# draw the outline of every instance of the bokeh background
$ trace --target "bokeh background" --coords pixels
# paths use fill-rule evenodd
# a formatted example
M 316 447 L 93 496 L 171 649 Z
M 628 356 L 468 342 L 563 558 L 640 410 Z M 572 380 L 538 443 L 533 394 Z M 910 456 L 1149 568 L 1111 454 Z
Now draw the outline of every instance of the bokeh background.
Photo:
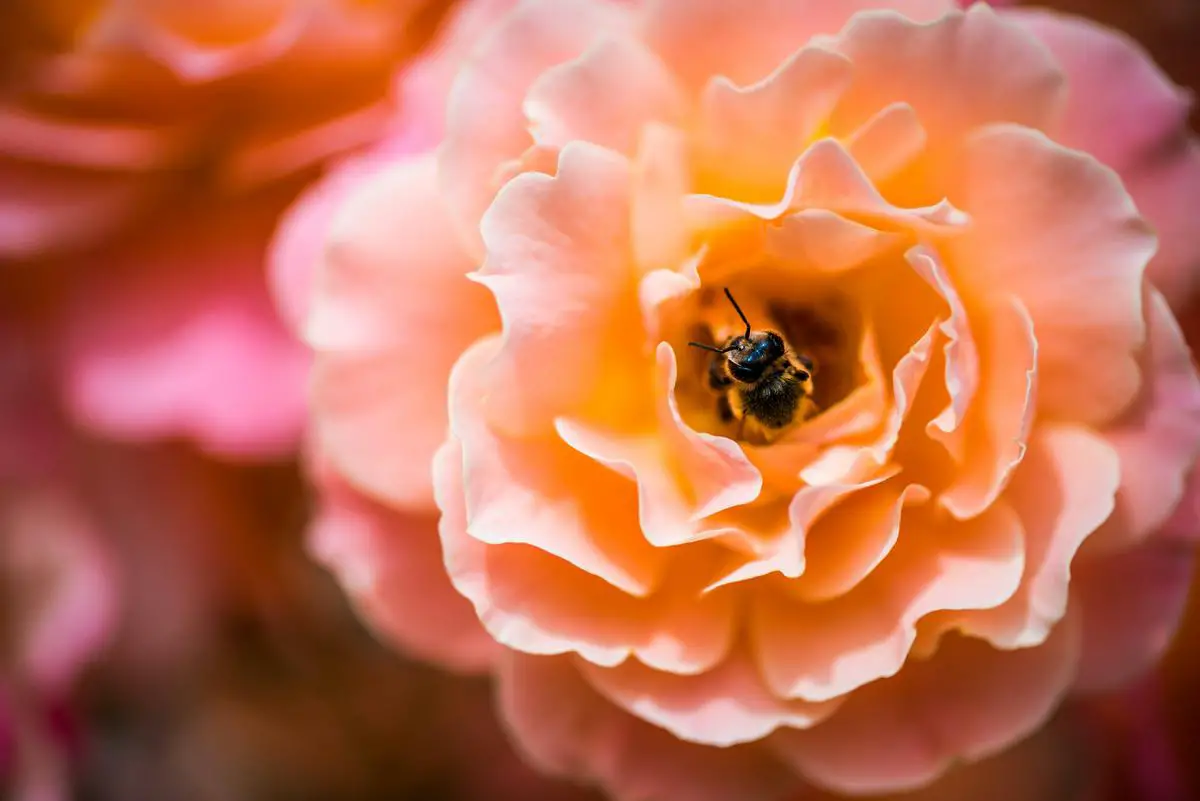
M 269 291 L 269 242 L 280 225 L 303 225 L 305 209 L 288 209 L 329 167 L 360 151 L 417 150 L 437 140 L 440 123 L 427 101 L 447 80 L 424 59 L 456 18 L 454 4 L 437 0 L 233 0 L 133 2 L 94 0 L 3 0 L 0 4 L 0 590 L 0 773 L 6 797 L 23 801 L 292 801 L 396 799 L 591 799 L 591 792 L 538 776 L 516 759 L 493 715 L 487 681 L 432 669 L 387 647 L 359 623 L 337 586 L 304 548 L 312 507 L 301 469 L 305 354 L 289 335 Z M 1161 668 L 1124 694 L 1069 706 L 1041 735 L 969 773 L 953 774 L 920 798 L 1180 801 L 1200 797 L 1200 594 L 1194 593 L 1184 625 Z M 1119 27 L 1144 45 L 1177 83 L 1200 89 L 1200 2 L 1192 0 L 1061 0 L 1047 4 Z M 1183 317 L 1190 343 L 1200 343 L 1199 307 Z

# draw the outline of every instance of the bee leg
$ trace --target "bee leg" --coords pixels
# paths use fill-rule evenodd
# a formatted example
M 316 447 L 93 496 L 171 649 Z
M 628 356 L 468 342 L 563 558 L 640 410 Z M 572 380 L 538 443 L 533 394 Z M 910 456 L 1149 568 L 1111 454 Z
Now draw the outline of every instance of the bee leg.
M 738 422 L 736 438 L 738 441 L 742 441 L 744 439 L 744 435 L 746 420 L 745 416 L 739 418 Z

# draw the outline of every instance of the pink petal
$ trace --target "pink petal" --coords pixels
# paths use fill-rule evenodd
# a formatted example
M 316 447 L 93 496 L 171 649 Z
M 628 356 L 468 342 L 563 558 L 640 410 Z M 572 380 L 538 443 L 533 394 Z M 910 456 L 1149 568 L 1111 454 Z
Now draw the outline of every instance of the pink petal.
M 466 352 L 455 367 L 450 382 L 452 428 L 460 451 L 467 534 L 473 539 L 489 545 L 515 544 L 532 546 L 554 556 L 630 595 L 646 597 L 658 586 L 667 565 L 667 554 L 647 542 L 638 523 L 640 499 L 633 483 L 554 438 L 515 438 L 490 429 L 483 418 L 487 392 L 480 379 L 499 342 L 491 337 Z
M 493 178 L 501 164 L 522 154 L 532 143 L 521 104 L 534 81 L 550 67 L 580 56 L 595 40 L 624 27 L 624 11 L 600 0 L 530 0 L 496 23 L 491 32 L 480 41 L 460 70 L 448 100 L 446 136 L 439 154 L 440 182 L 470 252 L 481 253 L 483 248 L 477 228 L 498 187 Z
M 673 349 L 666 342 L 658 344 L 654 390 L 656 427 L 648 432 L 621 433 L 589 425 L 585 422 L 562 418 L 555 423 L 558 434 L 573 448 L 637 482 L 640 528 L 647 541 L 658 547 L 667 547 L 713 535 L 717 532 L 701 530 L 697 524 L 710 515 L 753 502 L 761 493 L 762 477 L 737 444 L 727 438 L 694 431 L 681 418 L 675 396 L 677 365 Z
M 115 623 L 117 611 L 116 577 L 110 554 L 73 498 L 54 488 L 24 489 L 20 495 L 8 501 L 3 509 L 4 545 L 0 558 L 4 586 L 7 592 L 6 666 L 15 671 L 14 678 L 43 697 L 59 697 L 68 691 L 80 672 L 106 642 Z
M 330 229 L 344 202 L 378 165 L 372 158 L 350 159 L 310 187 L 283 213 L 275 232 L 268 256 L 268 278 L 276 303 L 285 322 L 299 337 L 309 313 L 315 273 L 322 260 Z
M 1008 600 L 1017 589 L 1023 564 L 1021 523 L 1007 507 L 998 505 L 976 519 L 944 529 L 918 510 L 903 524 L 897 548 L 857 589 L 822 605 L 795 600 L 782 591 L 757 597 L 749 623 L 766 682 L 777 696 L 815 701 L 831 700 L 901 670 L 917 637 L 916 623 L 928 614 L 949 609 L 987 609 Z M 853 537 L 857 532 L 852 529 L 839 532 L 842 537 Z M 853 496 L 842 503 L 854 504 Z
M 851 79 L 852 65 L 844 57 L 819 47 L 808 46 L 799 50 L 762 81 L 742 87 L 723 77 L 713 78 L 706 87 L 701 102 L 699 125 L 699 158 L 708 182 L 719 187 L 718 193 L 749 200 L 768 199 L 779 194 L 792 164 L 818 132 Z
M 765 253 L 772 258 L 772 269 L 795 271 L 796 275 L 810 277 L 814 272 L 834 274 L 853 270 L 905 244 L 905 237 L 857 222 L 825 209 L 812 208 L 802 210 L 783 218 L 765 231 Z
M 471 264 L 458 244 L 437 194 L 434 158 L 425 156 L 375 173 L 349 196 L 331 226 L 323 262 L 317 268 L 307 327 L 308 339 L 319 352 L 312 379 L 315 432 L 325 453 L 350 483 L 372 495 L 415 510 L 431 509 L 430 462 L 447 433 L 447 383 L 452 365 L 472 340 L 498 327 L 493 303 L 486 292 L 466 279 Z
M 1001 299 L 986 313 L 973 318 L 977 324 L 973 332 L 979 351 L 979 362 L 988 368 L 981 377 L 974 403 L 964 419 L 964 462 L 950 485 L 939 494 L 938 502 L 954 516 L 964 520 L 980 513 L 998 498 L 1025 455 L 1026 442 L 1035 412 L 1039 377 L 1039 344 L 1027 312 L 1016 298 L 1009 297 L 1006 303 Z M 946 439 L 951 448 L 956 448 L 955 439 Z
M 687 258 L 691 246 L 690 237 L 683 211 L 682 197 L 690 189 L 692 180 L 687 138 L 680 130 L 651 122 L 643 130 L 634 165 L 631 219 L 632 248 L 635 260 L 647 273 L 654 269 L 673 269 Z
M 927 25 L 884 11 L 869 11 L 854 18 L 841 34 L 836 47 L 854 63 L 854 81 L 830 123 L 835 132 L 851 133 L 880 109 L 896 101 L 911 104 L 929 137 L 929 152 L 939 159 L 949 155 L 968 131 L 984 123 L 1001 121 L 1036 127 L 1046 126 L 1062 102 L 1065 82 L 1049 53 L 1029 34 L 979 2 L 964 13 L 952 12 Z
M 66 405 L 81 422 L 110 436 L 135 439 L 186 436 L 213 453 L 238 457 L 261 457 L 289 453 L 296 447 L 304 414 L 304 389 L 309 357 L 280 323 L 259 272 L 267 236 L 258 213 L 247 219 L 187 221 L 111 258 L 110 268 L 78 286 L 77 302 L 66 319 L 65 370 Z
M 771 741 L 775 751 L 806 777 L 839 793 L 863 794 L 921 788 L 942 773 L 957 759 L 973 761 L 997 752 L 1041 726 L 1057 706 L 1073 677 L 1078 659 L 1079 635 L 1077 622 L 1070 617 L 1057 626 L 1051 638 L 1040 647 L 1006 651 L 994 649 L 979 640 L 960 638 L 945 642 L 932 660 L 910 662 L 897 676 L 860 689 L 827 721 L 809 730 L 776 732 Z
M 1025 572 L 1020 591 L 1006 603 L 994 609 L 962 615 L 965 630 L 1004 648 L 1032 647 L 1042 642 L 1067 611 L 1072 560 L 1083 542 L 1111 514 L 1122 468 L 1115 452 L 1104 440 L 1084 429 L 1063 424 L 1043 423 L 1034 432 L 1028 452 L 1005 497 L 1018 512 L 1026 532 Z
M 979 385 L 979 357 L 962 300 L 951 283 L 943 266 L 932 251 L 918 248 L 908 254 L 909 264 L 943 299 L 948 307 L 949 317 L 939 327 L 948 340 L 944 348 L 945 360 L 945 385 L 950 398 L 949 404 L 926 428 L 927 435 L 943 444 L 955 461 L 963 462 L 967 434 L 962 426 Z
M 597 664 L 614 665 L 632 655 L 665 669 L 695 672 L 718 662 L 730 646 L 734 633 L 734 605 L 729 594 L 712 593 L 700 599 L 700 578 L 708 573 L 708 554 L 696 553 L 695 565 L 676 559 L 674 576 L 666 576 L 646 598 L 639 598 L 575 564 L 532 545 L 516 543 L 486 544 L 472 535 L 462 480 L 462 446 L 451 440 L 435 460 L 435 485 L 443 515 L 439 530 L 446 553 L 446 567 L 456 588 L 472 601 L 485 627 L 502 645 L 529 653 L 551 654 L 574 652 Z
M 807 566 L 807 536 L 814 523 L 846 497 L 886 481 L 898 473 L 899 467 L 885 469 L 880 474 L 859 482 L 816 486 L 805 486 L 799 489 L 787 504 L 786 517 L 778 532 L 772 532 L 766 547 L 757 549 L 749 559 L 735 562 L 731 569 L 718 573 L 706 590 L 730 584 L 753 580 L 776 573 L 791 579 L 796 579 L 805 573 Z M 739 522 L 744 522 L 744 516 L 740 516 Z
M 929 207 L 900 208 L 885 198 L 842 143 L 830 137 L 814 142 L 792 165 L 781 198 L 776 202 L 752 203 L 704 194 L 689 195 L 685 200 L 685 212 L 692 225 L 699 231 L 757 219 L 774 221 L 798 209 L 819 208 L 871 224 L 880 223 L 924 233 L 946 233 L 948 229 L 960 228 L 970 220 L 945 201 Z
M 1159 248 L 1146 273 L 1178 311 L 1196 288 L 1200 254 L 1194 238 L 1194 222 L 1200 214 L 1200 145 L 1187 127 L 1192 102 L 1188 93 L 1172 83 L 1140 45 L 1125 34 L 1081 18 L 1034 10 L 1014 10 L 1006 15 L 1038 37 L 1052 51 L 1069 78 L 1070 86 L 1064 117 L 1053 133 L 1055 140 L 1068 147 L 1088 152 L 1119 173 L 1139 209 L 1158 233 Z
M 468 601 L 455 591 L 445 575 L 435 519 L 427 517 L 405 517 L 362 497 L 347 487 L 326 487 L 321 506 L 308 532 L 308 547 L 313 556 L 334 572 L 367 623 L 392 642 L 423 658 L 464 672 L 484 671 L 491 665 L 498 649 L 493 639 L 485 633 Z
M 503 322 L 504 344 L 488 374 L 490 417 L 496 424 L 514 432 L 550 428 L 554 417 L 580 411 L 603 395 L 618 405 L 622 395 L 615 388 L 618 377 L 604 368 L 613 367 L 636 387 L 645 380 L 638 360 L 631 360 L 630 319 L 637 319 L 635 274 L 629 255 L 629 162 L 613 152 L 582 142 L 573 142 L 562 151 L 557 176 L 524 173 L 505 185 L 480 224 L 488 258 L 474 277 L 494 293 Z
M 909 103 L 897 102 L 884 107 L 869 118 L 848 138 L 847 145 L 849 151 L 864 172 L 876 183 L 882 183 L 896 175 L 925 150 L 927 136 L 916 112 Z
M 932 20 L 954 7 L 952 0 L 790 0 L 768 0 L 751 4 L 728 3 L 721 0 L 657 0 L 648 4 L 643 22 L 643 36 L 691 89 L 698 91 L 712 76 L 725 76 L 738 85 L 747 85 L 764 78 L 786 59 L 816 35 L 837 33 L 855 13 L 870 9 L 890 8 L 919 21 Z
M 1082 611 L 1083 625 L 1083 650 L 1076 688 L 1086 691 L 1106 691 L 1122 686 L 1153 666 L 1168 648 L 1185 612 L 1195 570 L 1196 547 L 1192 544 L 1168 540 L 1153 539 L 1130 551 L 1091 559 L 1079 559 L 1072 569 L 1071 589 Z
M 631 660 L 614 667 L 603 667 L 581 664 L 579 668 L 583 676 L 599 693 L 630 713 L 686 741 L 724 748 L 738 744 L 756 742 L 781 727 L 809 728 L 835 711 L 838 702 L 814 703 L 781 700 L 770 692 L 744 650 L 736 649 L 723 663 L 697 675 L 680 676 L 656 670 Z
M 1164 525 L 1183 499 L 1188 475 L 1200 453 L 1200 382 L 1191 352 L 1163 296 L 1151 288 L 1146 295 L 1148 335 L 1149 340 L 1143 358 L 1144 383 L 1141 397 L 1117 425 L 1104 432 L 1109 444 L 1116 450 L 1122 466 L 1121 482 L 1114 516 L 1087 546 L 1090 553 L 1097 549 L 1117 549 L 1141 542 Z
M 601 697 L 582 679 L 572 660 L 510 653 L 500 672 L 500 709 L 526 759 L 546 772 L 594 781 L 615 797 L 632 801 L 715 801 L 782 801 L 799 790 L 796 775 L 782 769 L 764 750 L 750 745 L 716 749 L 682 741 L 664 730 L 636 718 Z
M 540 146 L 558 149 L 573 140 L 584 140 L 631 155 L 638 143 L 642 127 L 652 121 L 675 123 L 683 116 L 684 100 L 670 73 L 651 51 L 630 38 L 611 36 L 597 40 L 576 59 L 547 69 L 532 84 L 523 104 L 534 141 Z
M 892 551 L 899 539 L 902 509 L 907 506 L 925 503 L 930 497 L 929 491 L 921 485 L 888 482 L 873 489 L 866 489 L 849 497 L 834 507 L 815 524 L 805 542 L 805 558 L 808 566 L 804 574 L 788 586 L 789 592 L 810 603 L 818 603 L 835 598 L 851 591 L 869 577 Z
M 947 244 L 949 273 L 970 302 L 1004 291 L 1016 295 L 1028 311 L 1037 335 L 1039 375 L 1038 408 L 1047 415 L 1104 424 L 1126 407 L 1138 390 L 1141 375 L 1135 358 L 1146 336 L 1141 303 L 1143 272 L 1156 244 L 1116 175 L 1084 153 L 1068 150 L 1035 131 L 1010 125 L 995 125 L 978 131 L 968 142 L 962 172 L 963 206 L 975 221 L 970 233 Z

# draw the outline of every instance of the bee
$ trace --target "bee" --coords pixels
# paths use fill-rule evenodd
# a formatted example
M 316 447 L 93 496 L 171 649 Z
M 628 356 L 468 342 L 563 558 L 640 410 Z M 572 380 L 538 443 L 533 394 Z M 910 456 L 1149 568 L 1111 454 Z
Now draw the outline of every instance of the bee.
M 707 371 L 708 386 L 717 396 L 717 411 L 723 423 L 737 423 L 737 439 L 751 439 L 768 443 L 779 437 L 794 423 L 810 417 L 819 410 L 812 398 L 815 367 L 813 360 L 792 350 L 780 334 L 770 330 L 755 331 L 728 288 L 723 291 L 745 326 L 744 333 L 726 336 L 721 346 L 717 347 L 693 341 L 688 345 L 712 352 Z

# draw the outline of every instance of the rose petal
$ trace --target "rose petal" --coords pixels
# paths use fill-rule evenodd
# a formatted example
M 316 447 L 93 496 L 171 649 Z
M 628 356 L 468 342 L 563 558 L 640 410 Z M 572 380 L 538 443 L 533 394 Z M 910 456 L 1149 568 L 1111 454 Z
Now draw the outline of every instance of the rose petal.
M 427 157 L 398 164 L 363 184 L 344 204 L 332 228 L 325 261 L 319 267 L 306 333 L 315 347 L 328 351 L 319 355 L 313 372 L 312 397 L 316 435 L 328 457 L 353 485 L 371 494 L 411 509 L 431 509 L 430 460 L 447 433 L 447 381 L 451 367 L 467 344 L 497 326 L 494 304 L 485 291 L 465 278 L 471 263 L 457 245 L 446 214 L 435 193 L 435 162 Z
M 622 392 L 612 368 L 623 374 L 632 386 L 644 385 L 645 374 L 627 377 L 641 365 L 629 356 L 638 352 L 628 321 L 637 317 L 636 276 L 629 258 L 629 164 L 620 155 L 588 143 L 574 142 L 562 150 L 557 176 L 529 173 L 514 178 L 501 190 L 480 225 L 488 256 L 483 266 L 473 277 L 493 292 L 503 321 L 504 344 L 489 372 L 489 414 L 494 424 L 512 432 L 550 428 L 554 417 L 581 411 L 585 405 L 599 409 L 622 405 L 631 394 Z
M 966 433 L 962 425 L 979 385 L 979 357 L 963 303 L 936 254 L 928 249 L 918 247 L 906 254 L 909 264 L 944 299 L 950 315 L 939 327 L 948 340 L 944 348 L 945 360 L 945 382 L 950 401 L 948 406 L 926 426 L 926 434 L 942 444 L 956 461 L 962 462 L 966 443 Z
M 1148 342 L 1143 358 L 1145 381 L 1141 396 L 1126 416 L 1104 434 L 1117 453 L 1123 467 L 1115 514 L 1087 545 L 1088 551 L 1119 549 L 1143 541 L 1165 524 L 1184 496 L 1187 476 L 1200 453 L 1200 380 L 1188 346 L 1163 296 L 1151 288 L 1146 295 Z
M 952 12 L 927 25 L 888 11 L 870 11 L 853 18 L 839 37 L 837 48 L 855 64 L 854 79 L 831 123 L 832 131 L 849 133 L 890 103 L 905 102 L 913 106 L 929 139 L 928 152 L 942 160 L 949 156 L 962 136 L 980 124 L 996 120 L 1043 128 L 1063 103 L 1065 79 L 1047 50 L 1035 38 L 982 3 L 975 4 L 964 13 Z
M 1039 371 L 1038 408 L 1044 414 L 1091 423 L 1105 423 L 1125 408 L 1135 395 L 1141 379 L 1136 357 L 1146 335 L 1141 305 L 1143 272 L 1156 244 L 1115 174 L 1084 153 L 1068 150 L 1035 131 L 1010 125 L 993 125 L 980 130 L 968 141 L 962 173 L 963 206 L 975 221 L 969 233 L 948 243 L 947 268 L 970 305 L 1005 291 L 1017 296 L 1029 312 L 1037 338 Z
M 489 669 L 499 651 L 494 640 L 485 633 L 468 601 L 455 591 L 445 575 L 435 520 L 429 517 L 405 517 L 359 496 L 347 487 L 337 490 L 326 487 L 321 506 L 308 532 L 308 547 L 313 556 L 334 572 L 367 623 L 392 642 L 425 659 L 468 673 Z
M 917 484 L 902 486 L 900 482 L 889 482 L 854 494 L 835 506 L 816 523 L 805 543 L 805 558 L 811 568 L 788 586 L 789 592 L 810 603 L 821 603 L 851 591 L 868 577 L 892 551 L 899 538 L 902 508 L 926 502 L 932 496 L 927 488 Z
M 1040 10 L 1014 10 L 1006 15 L 1036 35 L 1052 51 L 1071 81 L 1063 118 L 1053 133 L 1056 142 L 1089 153 L 1118 172 L 1141 212 L 1155 228 L 1160 246 L 1146 273 L 1178 311 L 1196 287 L 1200 252 L 1194 239 L 1194 223 L 1200 212 L 1200 144 L 1187 128 L 1192 97 L 1171 81 L 1139 44 L 1125 34 L 1084 19 Z
M 684 100 L 670 73 L 651 51 L 629 38 L 609 36 L 595 42 L 577 58 L 546 70 L 534 81 L 524 101 L 524 107 L 534 141 L 540 146 L 558 149 L 575 140 L 584 140 L 631 155 L 639 139 L 642 127 L 652 121 L 675 123 L 684 113 Z
M 1152 540 L 1128 552 L 1092 559 L 1080 559 L 1073 568 L 1071 590 L 1083 612 L 1083 652 L 1076 687 L 1084 691 L 1106 691 L 1124 685 L 1155 664 L 1170 644 L 1185 611 L 1195 569 L 1196 548 L 1193 544 L 1161 540 Z
M 749 624 L 766 682 L 777 696 L 817 701 L 835 698 L 900 671 L 917 636 L 916 625 L 925 615 L 947 609 L 977 609 L 994 607 L 1011 597 L 1018 587 L 1024 562 L 1021 523 L 1008 507 L 999 504 L 981 516 L 943 532 L 927 515 L 916 514 L 901 524 L 900 545 L 868 579 L 851 592 L 823 605 L 796 601 L 781 590 L 756 597 Z M 840 531 L 842 537 L 854 536 L 856 531 Z M 842 503 L 856 503 L 853 496 Z
M 1007 304 L 1000 300 L 988 314 L 974 317 L 978 324 L 975 330 L 980 363 L 988 368 L 982 376 L 972 408 L 967 410 L 963 465 L 951 483 L 938 497 L 938 503 L 958 519 L 966 519 L 980 513 L 998 498 L 1025 455 L 1026 442 L 1033 419 L 1040 375 L 1039 344 L 1027 312 L 1017 299 L 1010 297 Z
M 624 28 L 624 14 L 603 0 L 530 0 L 496 23 L 489 35 L 483 38 L 459 71 L 448 101 L 446 135 L 438 155 L 441 186 L 469 253 L 480 254 L 484 249 L 477 226 L 499 187 L 492 178 L 504 161 L 517 157 L 531 144 L 521 103 L 534 81 L 550 67 L 577 57 L 599 38 Z
M 682 419 L 674 396 L 677 373 L 675 354 L 669 343 L 660 343 L 657 349 L 657 368 L 654 388 L 656 428 L 648 432 L 619 433 L 567 418 L 556 421 L 556 429 L 565 442 L 575 449 L 637 481 L 639 518 L 642 533 L 654 546 L 667 547 L 712 536 L 718 532 L 701 530 L 696 524 L 710 515 L 754 501 L 761 493 L 762 477 L 737 444 L 727 438 L 694 431 Z
M 634 187 L 632 191 L 631 231 L 634 259 L 647 273 L 653 269 L 672 269 L 686 258 L 691 244 L 683 211 L 682 198 L 692 187 L 686 137 L 681 131 L 664 125 L 651 123 L 643 128 L 634 168 Z
M 464 442 L 448 442 L 435 460 L 435 486 L 443 516 L 439 529 L 446 554 L 446 567 L 456 588 L 471 600 L 486 628 L 500 643 L 525 652 L 550 654 L 573 651 L 598 664 L 613 665 L 634 654 L 646 662 L 682 672 L 702 670 L 721 659 L 733 637 L 734 607 L 728 594 L 712 594 L 697 600 L 710 569 L 711 554 L 696 551 L 692 561 L 675 557 L 670 574 L 658 580 L 663 563 L 660 551 L 629 553 L 639 539 L 637 526 L 629 519 L 622 529 L 620 516 L 606 523 L 601 509 L 593 509 L 593 518 L 582 524 L 566 518 L 577 499 L 566 498 L 562 509 L 543 510 L 541 519 L 553 522 L 548 513 L 561 512 L 569 528 L 557 532 L 564 542 L 554 542 L 555 529 L 534 529 L 531 536 L 511 528 L 511 523 L 524 524 L 527 517 L 511 516 L 508 541 L 489 545 L 474 535 L 470 504 L 505 502 L 505 494 L 489 499 L 486 494 L 507 490 L 494 476 L 478 475 L 464 485 L 463 470 L 469 463 L 466 450 L 478 432 Z M 484 347 L 468 351 L 458 369 L 469 375 L 475 359 L 489 356 Z M 579 565 L 558 558 L 542 548 L 520 543 L 519 536 L 579 560 Z M 639 591 L 638 581 L 653 582 L 653 592 L 637 599 L 628 590 Z M 508 497 L 520 496 L 520 485 L 507 488 Z M 545 503 L 545 497 L 529 494 L 529 501 Z M 635 582 L 622 590 L 613 581 Z M 594 499 L 599 503 L 607 499 L 600 493 Z M 609 526 L 607 538 L 600 524 Z M 627 518 L 635 517 L 631 504 Z M 502 520 L 487 523 L 498 528 Z
M 551 554 L 631 595 L 646 597 L 660 583 L 667 561 L 665 554 L 646 541 L 638 525 L 639 497 L 631 481 L 604 468 L 554 438 L 519 439 L 490 430 L 483 417 L 484 397 L 480 377 L 500 342 L 493 336 L 466 350 L 450 376 L 451 427 L 459 446 L 467 535 L 488 545 L 517 544 L 532 546 Z
M 720 0 L 653 0 L 645 11 L 643 36 L 691 89 L 698 90 L 714 75 L 722 75 L 739 85 L 746 85 L 762 79 L 815 35 L 837 33 L 852 16 L 867 9 L 892 8 L 920 22 L 934 19 L 954 7 L 952 0 L 844 0 L 835 3 L 824 0 L 770 0 L 748 4 L 727 3 Z
M 976 760 L 996 752 L 1044 724 L 1071 683 L 1078 660 L 1079 636 L 1077 621 L 1068 616 L 1041 647 L 999 652 L 979 640 L 960 638 L 945 642 L 931 661 L 910 663 L 898 676 L 861 688 L 828 720 L 810 730 L 777 732 L 770 741 L 778 754 L 811 780 L 841 793 L 862 794 L 920 788 L 941 773 L 956 759 Z
M 808 728 L 833 713 L 837 706 L 837 701 L 816 704 L 802 701 L 784 701 L 771 694 L 751 661 L 743 651 L 737 649 L 723 663 L 699 675 L 680 676 L 655 670 L 631 660 L 614 667 L 600 667 L 581 663 L 579 667 L 585 679 L 600 693 L 617 705 L 640 718 L 665 729 L 683 740 L 722 748 L 759 740 L 781 727 Z
M 1025 573 L 1019 591 L 1008 602 L 996 608 L 961 616 L 966 631 L 1004 648 L 1024 648 L 1040 644 L 1066 612 L 1069 594 L 1071 563 L 1082 542 L 1112 513 L 1121 470 L 1117 454 L 1102 438 L 1084 429 L 1063 424 L 1043 423 L 1033 432 L 1028 452 L 1005 497 L 1019 515 L 1026 531 Z
M 780 193 L 791 165 L 819 131 L 851 78 L 852 64 L 842 56 L 816 46 L 806 46 L 797 51 L 762 81 L 741 88 L 725 77 L 717 77 L 708 82 L 701 100 L 699 130 L 699 156 L 705 182 L 714 186 L 712 193 L 752 201 L 768 200 Z
M 749 745 L 715 749 L 682 741 L 661 728 L 642 722 L 601 697 L 580 676 L 573 662 L 566 658 L 531 657 L 510 652 L 500 671 L 500 703 L 502 712 L 526 758 L 545 772 L 595 781 L 615 796 L 632 801 L 723 801 L 734 797 L 742 801 L 781 801 L 798 788 L 796 775 L 782 768 L 762 750 Z

